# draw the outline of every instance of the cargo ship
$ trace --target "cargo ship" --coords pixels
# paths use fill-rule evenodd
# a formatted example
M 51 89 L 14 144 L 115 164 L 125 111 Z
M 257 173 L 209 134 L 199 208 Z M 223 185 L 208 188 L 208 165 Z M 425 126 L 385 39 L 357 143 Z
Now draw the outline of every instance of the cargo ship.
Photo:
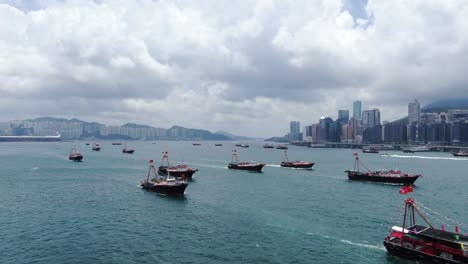
M 57 142 L 62 141 L 60 134 L 56 133 L 58 134 L 54 136 L 0 136 L 0 142 Z

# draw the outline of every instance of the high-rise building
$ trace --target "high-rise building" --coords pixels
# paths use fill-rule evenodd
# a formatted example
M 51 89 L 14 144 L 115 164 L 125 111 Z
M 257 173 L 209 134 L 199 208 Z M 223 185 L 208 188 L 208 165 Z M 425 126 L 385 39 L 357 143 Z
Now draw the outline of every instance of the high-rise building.
M 290 124 L 290 133 L 292 134 L 296 133 L 300 133 L 300 122 L 298 121 L 291 121 Z
M 362 112 L 362 122 L 363 130 L 367 129 L 365 128 L 370 128 L 380 125 L 380 113 L 379 109 L 374 109 L 372 110 L 366 110 Z
M 302 136 L 300 132 L 300 122 L 298 121 L 291 121 L 290 123 L 290 127 L 289 140 L 292 141 L 298 141 L 302 140 Z
M 347 123 L 349 120 L 349 110 L 338 110 L 338 121 L 340 121 L 342 123 Z
M 357 120 L 361 120 L 361 112 L 362 106 L 361 101 L 358 100 L 353 102 L 353 117 L 359 119 Z
M 408 105 L 408 118 L 409 124 L 413 123 L 414 122 L 419 122 L 421 121 L 421 117 L 420 104 L 417 100 L 414 100 L 414 102 L 410 102 Z

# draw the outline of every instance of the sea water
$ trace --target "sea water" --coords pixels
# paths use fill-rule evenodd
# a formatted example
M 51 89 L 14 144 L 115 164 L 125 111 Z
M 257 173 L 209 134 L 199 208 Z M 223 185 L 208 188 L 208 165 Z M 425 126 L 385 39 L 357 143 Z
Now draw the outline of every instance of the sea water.
M 236 148 L 234 142 L 224 142 L 222 147 L 213 146 L 215 142 L 204 142 L 199 146 L 193 146 L 192 142 L 170 141 L 131 141 L 126 144 L 136 150 L 134 154 L 121 153 L 122 146 L 111 145 L 110 141 L 101 141 L 102 150 L 96 153 L 82 141 L 49 143 L 0 143 L 0 263 L 411 263 L 387 254 L 382 242 L 392 225 L 399 225 L 399 210 L 403 208 L 403 200 L 411 196 L 431 210 L 428 218 L 434 226 L 441 226 L 440 220 L 458 220 L 462 232 L 467 232 L 468 214 L 468 158 L 456 158 L 447 153 L 418 153 L 410 154 L 394 151 L 386 151 L 387 155 L 359 153 L 362 162 L 370 169 L 400 169 L 406 172 L 422 174 L 410 196 L 397 193 L 401 187 L 396 186 L 349 181 L 344 171 L 354 167 L 354 149 L 320 149 L 290 146 L 288 151 L 289 159 L 316 162 L 312 171 L 283 168 L 279 166 L 284 154 L 282 150 L 262 148 L 263 143 L 249 143 L 251 148 Z M 138 184 L 147 176 L 149 159 L 159 163 L 163 151 L 168 151 L 171 162 L 185 164 L 198 169 L 186 190 L 185 198 L 164 197 L 141 189 Z M 236 149 L 241 161 L 251 160 L 266 163 L 262 174 L 227 169 L 232 149 Z M 72 162 L 67 159 L 73 145 L 84 154 L 84 162 Z M 446 224 L 446 229 L 455 228 Z

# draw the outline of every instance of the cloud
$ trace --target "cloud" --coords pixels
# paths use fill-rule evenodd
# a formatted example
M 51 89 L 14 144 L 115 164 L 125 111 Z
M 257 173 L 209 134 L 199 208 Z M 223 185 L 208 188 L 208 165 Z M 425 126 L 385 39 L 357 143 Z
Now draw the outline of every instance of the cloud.
M 410 1 L 346 1 L 312 0 L 279 1 L 271 0 L 243 1 L 132 1 L 39 1 L 9 0 L 0 6 L 0 120 L 17 119 L 46 115 L 85 118 L 91 121 L 116 124 L 128 122 L 137 122 L 163 127 L 178 125 L 256 136 L 272 136 L 287 133 L 289 120 L 301 120 L 303 124 L 315 123 L 322 116 L 336 117 L 338 109 L 351 109 L 353 99 L 362 99 L 364 109 L 379 107 L 384 119 L 396 119 L 406 115 L 407 103 L 416 98 L 424 104 L 438 99 L 454 97 L 468 97 L 466 65 L 468 50 L 468 4 L 463 1 L 422 0 Z

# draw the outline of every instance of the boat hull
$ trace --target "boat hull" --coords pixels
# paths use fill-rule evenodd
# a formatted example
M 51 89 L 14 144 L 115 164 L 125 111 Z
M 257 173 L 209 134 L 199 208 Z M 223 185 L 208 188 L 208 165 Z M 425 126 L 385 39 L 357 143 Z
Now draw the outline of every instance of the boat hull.
M 402 177 L 390 176 L 383 176 L 371 175 L 366 173 L 348 170 L 347 172 L 349 180 L 358 181 L 374 182 L 379 183 L 385 183 L 399 185 L 405 185 L 414 184 L 414 182 L 421 176 L 419 175 Z
M 74 161 L 79 161 L 77 162 L 82 161 L 83 157 L 84 156 L 71 156 L 70 155 L 69 160 Z
M 426 253 L 402 246 L 398 243 L 394 243 L 390 241 L 385 240 L 383 243 L 389 254 L 405 258 L 407 259 L 420 261 L 422 263 L 438 263 L 457 264 L 468 263 L 468 257 L 465 257 L 464 260 L 458 261 L 460 260 L 452 260 L 439 257 L 439 256 L 427 254 Z
M 257 172 L 261 172 L 262 168 L 266 165 L 264 164 L 259 164 L 245 165 L 241 165 L 233 163 L 229 163 L 228 168 L 229 169 L 243 170 Z
M 131 154 L 135 153 L 134 152 L 134 150 L 122 150 L 122 153 Z
M 172 196 L 184 196 L 185 194 L 185 190 L 188 185 L 187 183 L 182 183 L 167 185 L 161 184 L 163 185 L 156 184 L 156 185 L 151 182 L 144 182 L 140 185 L 143 189 L 155 192 L 161 195 Z
M 292 162 L 283 162 L 279 165 L 281 165 L 281 167 L 293 168 L 304 169 L 311 169 L 314 165 L 316 163 L 309 163 L 295 164 Z
M 453 156 L 458 157 L 468 157 L 468 153 L 452 153 Z
M 92 148 L 93 151 L 100 151 L 102 149 L 100 148 Z
M 184 178 L 192 179 L 194 173 L 198 171 L 197 169 L 189 169 L 185 170 L 178 170 L 174 171 L 172 170 L 170 171 L 170 175 L 177 178 Z M 161 175 L 168 175 L 168 167 L 164 166 L 160 166 L 158 169 L 158 173 Z

